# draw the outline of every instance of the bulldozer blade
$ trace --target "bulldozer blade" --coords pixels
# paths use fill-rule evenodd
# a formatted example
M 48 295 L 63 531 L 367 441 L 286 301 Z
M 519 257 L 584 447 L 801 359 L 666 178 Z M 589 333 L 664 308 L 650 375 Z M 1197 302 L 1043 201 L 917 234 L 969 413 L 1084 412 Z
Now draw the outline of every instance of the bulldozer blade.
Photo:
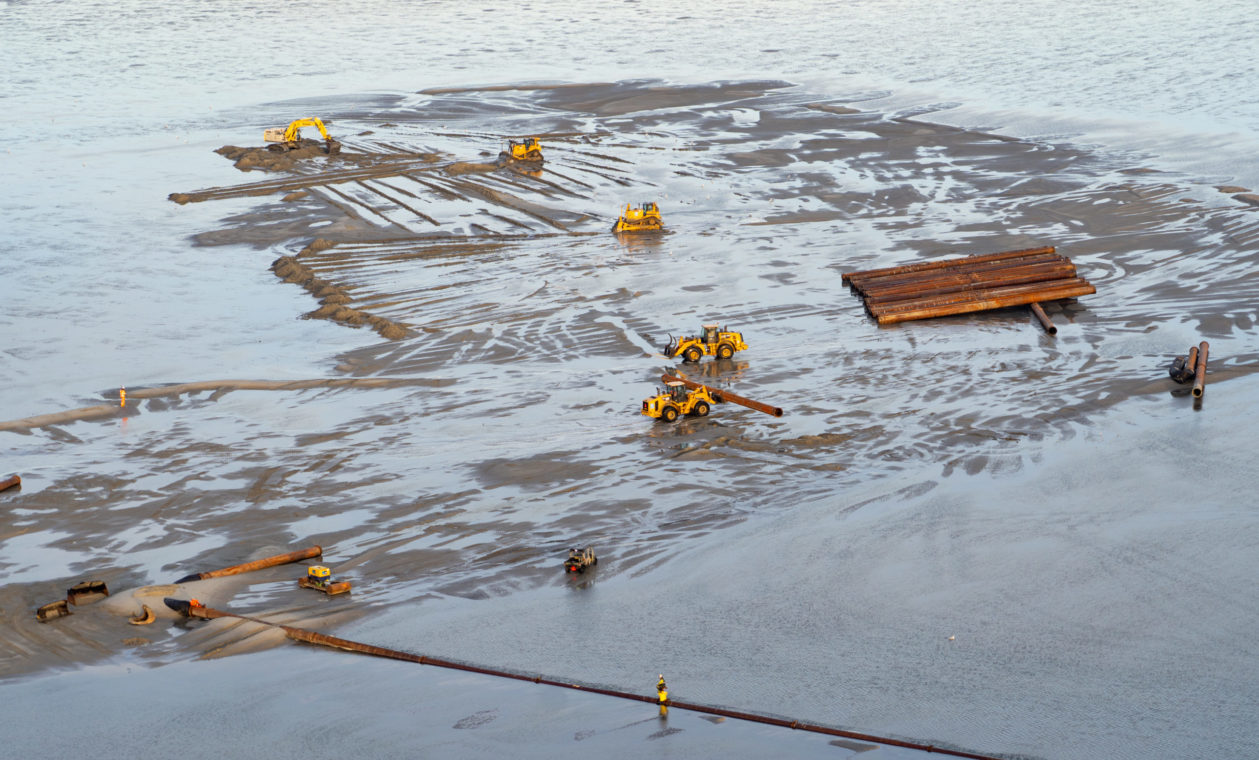
M 67 601 L 77 606 L 94 602 L 109 596 L 109 592 L 106 583 L 102 581 L 84 581 L 67 590 Z

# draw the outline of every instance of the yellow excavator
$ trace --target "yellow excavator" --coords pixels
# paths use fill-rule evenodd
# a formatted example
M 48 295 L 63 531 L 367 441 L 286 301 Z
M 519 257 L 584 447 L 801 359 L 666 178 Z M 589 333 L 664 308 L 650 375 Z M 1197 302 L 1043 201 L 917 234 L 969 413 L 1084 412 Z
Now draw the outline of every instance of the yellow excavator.
M 670 342 L 662 351 L 667 358 L 682 357 L 684 361 L 693 363 L 699 361 L 704 355 L 713 356 L 721 360 L 730 359 L 736 351 L 748 349 L 741 332 L 734 332 L 715 324 L 703 324 L 701 334 L 695 337 L 682 336 L 676 339 L 670 337 Z
M 643 401 L 641 414 L 668 422 L 673 422 L 683 415 L 691 415 L 699 417 L 707 416 L 713 404 L 717 403 L 709 392 L 708 388 L 701 385 L 696 389 L 688 391 L 684 383 L 677 381 L 668 381 L 663 392 Z
M 263 141 L 275 144 L 268 146 L 271 151 L 285 151 L 294 150 L 301 147 L 301 128 L 313 126 L 317 128 L 325 141 L 326 152 L 330 155 L 335 155 L 340 152 L 341 144 L 330 136 L 322 121 L 316 117 L 293 120 L 286 128 L 271 128 L 264 130 Z
M 510 159 L 518 161 L 533 162 L 539 163 L 543 162 L 543 157 L 539 142 L 535 137 L 528 137 L 521 141 L 509 140 L 508 150 L 500 153 L 500 159 Z
M 661 230 L 663 226 L 660 212 L 657 205 L 653 202 L 644 202 L 637 208 L 632 208 L 630 204 L 626 204 L 622 214 L 612 228 L 613 233 L 641 231 L 652 231 Z

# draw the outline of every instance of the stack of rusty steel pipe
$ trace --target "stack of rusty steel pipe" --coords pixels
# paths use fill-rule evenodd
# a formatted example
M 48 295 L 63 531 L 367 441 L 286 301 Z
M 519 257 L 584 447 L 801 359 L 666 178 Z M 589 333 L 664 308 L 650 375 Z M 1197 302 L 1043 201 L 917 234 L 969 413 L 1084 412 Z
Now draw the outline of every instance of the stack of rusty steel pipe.
M 1094 286 L 1077 275 L 1074 265 L 1051 246 L 919 263 L 896 267 L 846 273 L 841 277 L 864 301 L 866 309 L 881 325 L 1066 299 L 1096 293 Z M 1041 309 L 1036 316 L 1050 333 L 1056 331 Z

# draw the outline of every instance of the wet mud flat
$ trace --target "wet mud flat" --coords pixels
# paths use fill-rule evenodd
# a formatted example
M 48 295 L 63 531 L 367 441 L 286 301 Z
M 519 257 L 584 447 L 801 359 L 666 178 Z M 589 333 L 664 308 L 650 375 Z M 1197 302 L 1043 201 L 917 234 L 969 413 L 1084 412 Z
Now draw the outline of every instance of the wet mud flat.
M 228 607 L 318 627 L 402 608 L 369 629 L 383 638 L 445 642 L 436 655 L 467 656 L 422 617 L 431 607 L 485 611 L 516 597 L 566 593 L 569 615 L 584 593 L 608 605 L 644 579 L 687 573 L 677 558 L 697 549 L 736 578 L 741 564 L 720 556 L 723 539 L 756 521 L 814 505 L 858 515 L 870 489 L 925 494 L 938 482 L 982 494 L 987 479 L 1034 471 L 1054 447 L 1130 418 L 1134 405 L 1176 404 L 1164 365 L 1198 338 L 1212 341 L 1212 389 L 1250 381 L 1258 350 L 1252 340 L 1259 213 L 1218 202 L 1208 187 L 1085 150 L 968 132 L 864 108 L 860 96 L 828 97 L 773 81 L 679 87 L 635 82 L 561 87 L 437 91 L 320 108 L 343 152 L 272 173 L 227 174 L 221 187 L 178 191 L 188 203 L 253 197 L 257 204 L 196 238 L 201 246 L 245 243 L 259 248 L 258 273 L 311 292 L 311 316 L 366 333 L 363 348 L 328 357 L 328 378 L 383 381 L 376 385 L 222 385 L 144 397 L 102 421 L 50 421 L 5 432 L 33 467 L 3 532 L 8 552 L 0 670 L 10 676 L 114 657 L 148 663 L 268 648 L 279 642 L 248 628 L 166 629 L 151 643 L 131 648 L 104 612 L 38 625 L 28 613 L 89 570 L 119 589 L 166 582 L 184 565 L 224 566 L 290 542 L 334 546 L 331 564 L 356 583 L 352 599 L 293 596 L 292 579 L 277 571 L 225 594 Z M 1095 296 L 1048 306 L 1060 332 L 1049 338 L 1021 308 L 879 329 L 839 280 L 844 271 L 1053 244 L 1098 288 Z M 655 424 L 636 411 L 672 364 L 656 354 L 667 339 L 713 320 L 743 331 L 751 347 L 733 360 L 683 368 L 688 374 L 788 409 L 781 420 L 725 404 L 707 418 Z M 621 204 L 659 202 L 667 233 L 619 238 L 608 231 Z M 597 669 L 593 651 L 551 662 L 547 647 L 520 629 L 519 667 Z M 682 601 L 625 593 L 622 602 L 677 627 L 703 627 Z M 928 737 L 1002 752 L 1006 728 L 935 725 Z M 540 170 L 496 162 L 506 138 L 538 135 L 547 159 Z M 937 538 L 960 555 L 969 541 L 997 542 L 1024 527 L 999 515 L 978 538 L 936 523 Z M 558 568 L 569 545 L 599 548 L 598 578 L 570 585 Z M 889 708 L 868 693 L 868 709 L 800 717 L 884 721 Z M 835 529 L 878 538 L 894 524 L 842 519 Z M 729 705 L 783 694 L 738 688 L 706 695 Z M 996 563 L 973 581 L 998 598 L 1009 590 Z M 761 560 L 793 551 L 772 533 L 751 552 Z M 807 682 L 813 664 L 783 657 L 787 673 Z M 616 682 L 639 657 L 624 656 L 605 677 Z M 789 564 L 781 572 L 805 580 L 810 566 Z M 1026 752 L 1052 754 L 1051 746 L 1026 741 Z M 910 562 L 893 553 L 872 562 Z M 718 605 L 708 616 L 739 615 Z

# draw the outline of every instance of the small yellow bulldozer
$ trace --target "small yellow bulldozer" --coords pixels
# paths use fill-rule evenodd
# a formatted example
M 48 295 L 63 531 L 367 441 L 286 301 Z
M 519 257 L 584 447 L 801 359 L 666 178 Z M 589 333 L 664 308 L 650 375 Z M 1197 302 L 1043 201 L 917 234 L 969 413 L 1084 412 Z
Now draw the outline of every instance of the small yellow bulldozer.
M 501 152 L 499 158 L 503 160 L 510 160 L 539 163 L 543 163 L 543 157 L 539 141 L 534 137 L 528 137 L 520 141 L 508 140 L 508 150 Z
M 330 136 L 322 121 L 316 117 L 293 120 L 286 128 L 271 128 L 264 130 L 263 141 L 274 144 L 267 146 L 272 151 L 286 151 L 302 148 L 300 128 L 313 126 L 318 129 L 325 142 L 326 152 L 330 155 L 335 155 L 340 152 L 341 144 Z
M 657 231 L 663 228 L 661 214 L 655 202 L 644 202 L 637 208 L 632 208 L 630 204 L 626 204 L 622 213 L 612 228 L 613 233 L 644 231 Z
M 713 356 L 720 360 L 730 359 L 736 351 L 748 349 L 741 332 L 734 332 L 715 324 L 703 324 L 701 334 L 696 337 L 683 336 L 675 339 L 671 336 L 669 344 L 662 351 L 667 358 L 682 357 L 684 361 L 693 363 L 699 361 L 704 355 Z
M 707 416 L 713 404 L 717 403 L 706 387 L 701 386 L 693 390 L 688 390 L 683 382 L 667 382 L 664 390 L 653 397 L 643 401 L 641 414 L 668 422 L 673 422 L 683 415 L 702 417 Z

